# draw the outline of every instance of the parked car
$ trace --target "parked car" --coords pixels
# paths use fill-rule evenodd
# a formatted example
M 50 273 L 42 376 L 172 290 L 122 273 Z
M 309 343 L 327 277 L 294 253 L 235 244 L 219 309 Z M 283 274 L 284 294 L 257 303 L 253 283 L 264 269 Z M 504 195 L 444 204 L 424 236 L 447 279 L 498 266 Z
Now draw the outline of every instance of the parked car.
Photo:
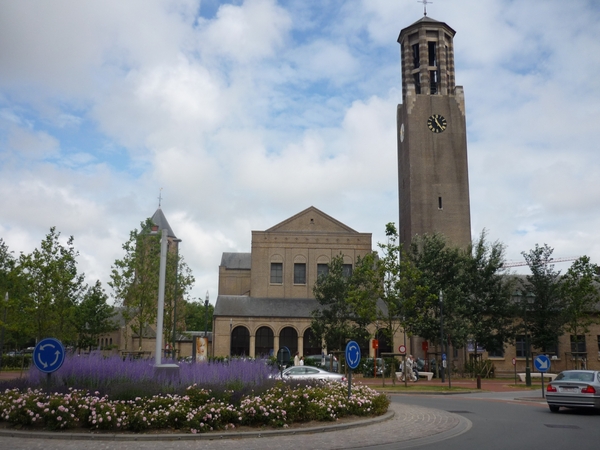
M 550 411 L 554 412 L 558 412 L 560 407 L 575 408 L 591 408 L 600 409 L 600 371 L 588 370 L 569 370 L 559 373 L 557 377 L 549 383 L 546 389 L 546 398 Z
M 344 381 L 347 379 L 341 374 L 333 373 L 320 368 L 308 366 L 295 366 L 285 369 L 282 373 L 283 380 L 311 380 L 334 381 Z
M 333 370 L 333 372 L 338 372 L 338 362 L 337 358 L 333 355 L 328 354 L 323 357 L 323 355 L 310 355 L 304 357 L 304 364 L 310 366 L 322 368 L 326 370 Z M 330 363 L 333 358 L 333 364 Z

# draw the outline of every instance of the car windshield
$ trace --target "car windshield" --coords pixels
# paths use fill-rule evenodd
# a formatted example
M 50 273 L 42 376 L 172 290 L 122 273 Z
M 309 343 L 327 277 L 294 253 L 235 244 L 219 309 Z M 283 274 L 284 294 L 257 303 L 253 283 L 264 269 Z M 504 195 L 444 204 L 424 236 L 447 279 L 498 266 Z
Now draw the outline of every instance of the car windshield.
M 577 381 L 590 382 L 594 381 L 594 372 L 582 372 L 574 371 L 572 372 L 562 372 L 556 377 L 556 381 Z

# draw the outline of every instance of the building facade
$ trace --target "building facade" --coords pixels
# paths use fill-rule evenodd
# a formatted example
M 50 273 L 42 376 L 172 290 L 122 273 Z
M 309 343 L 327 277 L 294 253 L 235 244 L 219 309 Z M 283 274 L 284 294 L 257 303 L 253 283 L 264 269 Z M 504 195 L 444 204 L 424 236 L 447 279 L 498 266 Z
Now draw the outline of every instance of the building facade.
M 213 318 L 214 342 L 214 355 L 219 356 L 241 356 L 258 357 L 275 355 L 280 348 L 287 347 L 293 356 L 297 351 L 300 355 L 319 355 L 325 350 L 315 339 L 310 327 L 312 318 L 311 313 L 319 307 L 312 290 L 319 274 L 326 270 L 333 258 L 341 254 L 350 271 L 358 258 L 372 252 L 372 237 L 370 233 L 360 233 L 313 207 L 311 207 L 264 231 L 252 231 L 251 253 L 224 253 L 219 268 L 219 292 Z

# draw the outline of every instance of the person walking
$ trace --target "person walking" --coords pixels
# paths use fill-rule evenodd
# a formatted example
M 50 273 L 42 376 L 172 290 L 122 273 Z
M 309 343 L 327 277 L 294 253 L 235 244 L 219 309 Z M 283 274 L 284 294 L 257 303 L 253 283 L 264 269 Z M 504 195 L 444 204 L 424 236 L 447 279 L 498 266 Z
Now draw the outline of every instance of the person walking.
M 296 352 L 294 358 L 294 366 L 299 366 L 300 364 L 299 354 L 300 353 Z

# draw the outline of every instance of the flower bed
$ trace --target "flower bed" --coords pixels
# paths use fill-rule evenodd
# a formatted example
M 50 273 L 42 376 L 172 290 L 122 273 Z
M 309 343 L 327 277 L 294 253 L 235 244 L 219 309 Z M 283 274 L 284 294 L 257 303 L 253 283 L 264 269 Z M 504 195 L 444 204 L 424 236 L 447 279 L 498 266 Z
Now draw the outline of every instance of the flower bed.
M 189 369 L 184 365 L 176 378 L 158 375 L 148 361 L 110 361 L 112 370 L 93 370 L 93 365 L 106 360 L 97 356 L 67 363 L 54 375 L 52 392 L 42 388 L 44 378 L 31 371 L 28 382 L 35 386 L 6 388 L 0 395 L 0 420 L 15 426 L 28 427 L 35 426 L 53 430 L 84 428 L 92 430 L 129 431 L 140 432 L 148 430 L 171 429 L 197 433 L 248 426 L 263 426 L 286 427 L 294 423 L 312 421 L 334 421 L 343 416 L 375 416 L 385 413 L 389 404 L 387 397 L 364 385 L 354 385 L 349 399 L 346 385 L 338 382 L 288 383 L 273 380 L 269 375 L 273 371 L 260 361 L 242 361 L 212 364 L 198 364 Z M 134 397 L 134 392 L 142 392 L 146 388 L 146 392 Z M 193 378 L 193 383 L 179 392 Z M 91 385 L 97 386 L 99 390 L 91 391 Z M 68 388 L 64 383 L 67 379 L 70 383 Z

